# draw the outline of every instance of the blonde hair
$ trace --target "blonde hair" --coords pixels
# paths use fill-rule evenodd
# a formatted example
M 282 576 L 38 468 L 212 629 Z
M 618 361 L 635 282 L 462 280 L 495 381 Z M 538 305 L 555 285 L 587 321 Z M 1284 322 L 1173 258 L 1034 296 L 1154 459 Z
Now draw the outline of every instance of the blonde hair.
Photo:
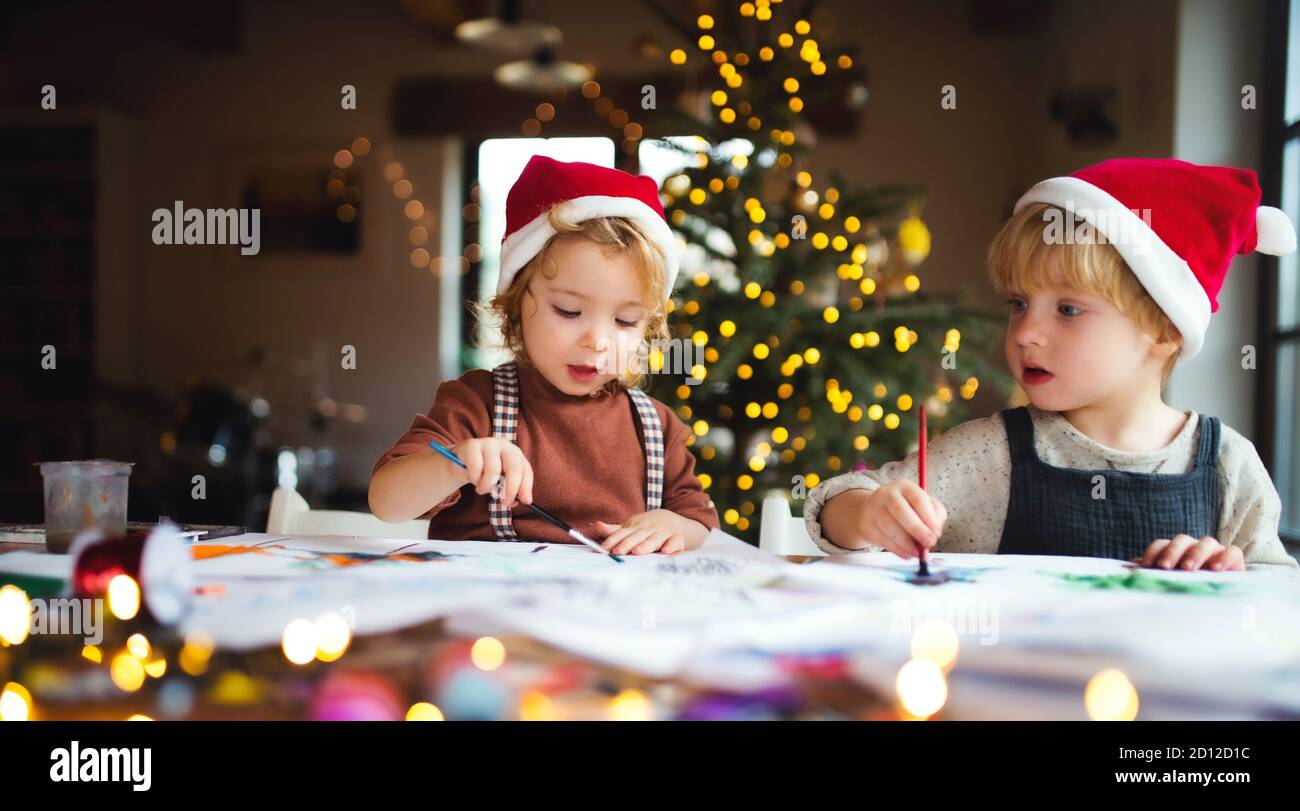
M 631 219 L 620 217 L 600 217 L 577 221 L 568 219 L 565 205 L 556 205 L 548 212 L 548 220 L 555 233 L 537 254 L 517 274 L 505 292 L 495 295 L 485 304 L 475 306 L 481 316 L 495 320 L 499 325 L 500 343 L 514 355 L 516 361 L 533 367 L 523 340 L 522 307 L 525 296 L 531 295 L 530 284 L 537 272 L 552 280 L 559 272 L 550 254 L 557 241 L 563 238 L 581 237 L 599 245 L 606 256 L 624 256 L 629 258 L 637 274 L 641 299 L 647 311 L 644 334 L 644 341 L 666 340 L 669 336 L 667 325 L 667 261 L 660 247 L 643 228 Z M 639 385 L 645 376 L 643 371 L 624 370 L 623 374 L 592 394 L 598 394 L 619 386 L 630 388 Z
M 1003 296 L 1014 290 L 1030 295 L 1058 281 L 1068 287 L 1100 297 L 1111 303 L 1141 331 L 1158 340 L 1178 340 L 1180 349 L 1169 357 L 1162 368 L 1161 387 L 1165 385 L 1181 354 L 1181 334 L 1143 286 L 1114 247 L 1095 230 L 1066 210 L 1046 203 L 1032 203 L 1013 215 L 1003 226 L 989 247 L 987 269 L 992 285 Z M 1045 235 L 1048 219 L 1058 218 L 1063 231 L 1077 234 L 1087 228 L 1093 235 L 1091 239 L 1072 242 L 1047 239 Z M 1053 260 L 1059 272 L 1059 279 L 1048 279 Z

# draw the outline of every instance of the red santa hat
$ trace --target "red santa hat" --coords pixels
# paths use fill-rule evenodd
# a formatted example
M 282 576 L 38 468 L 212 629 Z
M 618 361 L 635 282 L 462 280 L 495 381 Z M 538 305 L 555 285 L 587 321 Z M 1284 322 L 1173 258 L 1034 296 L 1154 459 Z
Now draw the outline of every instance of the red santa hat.
M 1233 257 L 1255 251 L 1282 257 L 1296 249 L 1296 231 L 1283 211 L 1260 204 L 1261 194 L 1255 171 L 1228 167 L 1200 166 L 1174 159 L 1111 159 L 1063 177 L 1050 178 L 1035 185 L 1017 201 L 1015 211 L 1037 202 L 1056 205 L 1089 222 L 1121 255 L 1143 286 L 1183 335 L 1182 358 L 1189 358 L 1200 352 L 1211 313 L 1218 310 L 1217 297 Z
M 621 217 L 635 222 L 661 250 L 665 258 L 667 282 L 665 296 L 670 296 L 678 271 L 678 250 L 676 240 L 665 219 L 657 183 L 651 178 L 583 162 L 563 162 L 542 156 L 533 156 L 509 191 L 506 204 L 506 229 L 501 250 L 498 293 L 504 293 L 519 270 L 538 254 L 555 233 L 547 214 L 556 205 L 566 206 L 566 219 L 577 222 L 600 217 Z

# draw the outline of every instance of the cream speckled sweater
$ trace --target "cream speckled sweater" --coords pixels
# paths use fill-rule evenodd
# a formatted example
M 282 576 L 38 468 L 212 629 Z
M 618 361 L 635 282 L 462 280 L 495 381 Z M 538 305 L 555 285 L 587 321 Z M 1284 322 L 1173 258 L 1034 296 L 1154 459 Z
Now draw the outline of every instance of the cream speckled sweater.
M 997 553 L 1010 498 L 1011 456 L 1003 418 L 996 415 L 963 423 L 928 441 L 928 491 L 946 506 L 948 519 L 935 551 Z M 1252 442 L 1221 422 L 1218 474 L 1222 501 L 1218 541 L 1241 548 L 1248 568 L 1300 571 L 1300 565 L 1288 554 L 1278 535 L 1282 502 Z M 1164 448 L 1147 452 L 1125 452 L 1105 446 L 1082 433 L 1058 412 L 1042 411 L 1030 405 L 1036 452 L 1045 464 L 1080 469 L 1112 469 L 1149 473 L 1187 473 L 1194 467 L 1200 415 L 1190 411 L 1181 432 Z M 849 489 L 874 490 L 882 484 L 899 479 L 917 480 L 917 455 L 914 450 L 906 459 L 888 463 L 878 470 L 853 472 L 826 480 L 810 491 L 803 515 L 813 541 L 828 554 L 848 552 L 822 535 L 819 515 L 826 501 Z

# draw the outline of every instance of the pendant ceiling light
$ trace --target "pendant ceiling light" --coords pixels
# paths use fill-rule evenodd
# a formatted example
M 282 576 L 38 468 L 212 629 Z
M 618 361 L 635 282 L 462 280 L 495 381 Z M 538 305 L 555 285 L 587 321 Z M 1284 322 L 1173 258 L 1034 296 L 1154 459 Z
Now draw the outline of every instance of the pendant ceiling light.
M 558 88 L 576 88 L 593 77 L 593 71 L 585 65 L 557 59 L 550 48 L 541 48 L 531 58 L 501 64 L 494 72 L 494 78 L 501 85 L 521 91 L 549 92 Z
M 497 16 L 478 18 L 460 23 L 455 30 L 455 35 L 460 41 L 487 49 L 511 53 L 523 53 L 557 46 L 563 38 L 559 28 L 537 21 L 523 19 L 520 0 L 501 0 Z

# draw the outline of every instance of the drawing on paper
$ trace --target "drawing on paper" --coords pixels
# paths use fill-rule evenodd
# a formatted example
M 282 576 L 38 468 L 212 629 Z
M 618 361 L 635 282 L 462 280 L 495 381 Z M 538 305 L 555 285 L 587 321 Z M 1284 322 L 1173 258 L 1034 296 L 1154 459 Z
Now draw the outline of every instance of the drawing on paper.
M 411 552 L 380 553 L 360 552 L 330 552 L 290 547 L 278 544 L 259 546 L 202 545 L 193 547 L 192 552 L 194 560 L 207 560 L 231 555 L 252 554 L 291 558 L 297 562 L 297 567 L 315 571 L 382 562 L 446 562 L 463 556 L 430 550 Z
M 1056 578 L 1075 588 L 1104 590 L 1108 589 L 1147 592 L 1211 595 L 1228 594 L 1232 592 L 1231 584 L 1220 582 L 1160 578 L 1135 569 L 1126 574 L 1092 575 L 1061 573 L 1044 571 L 1039 573 Z

